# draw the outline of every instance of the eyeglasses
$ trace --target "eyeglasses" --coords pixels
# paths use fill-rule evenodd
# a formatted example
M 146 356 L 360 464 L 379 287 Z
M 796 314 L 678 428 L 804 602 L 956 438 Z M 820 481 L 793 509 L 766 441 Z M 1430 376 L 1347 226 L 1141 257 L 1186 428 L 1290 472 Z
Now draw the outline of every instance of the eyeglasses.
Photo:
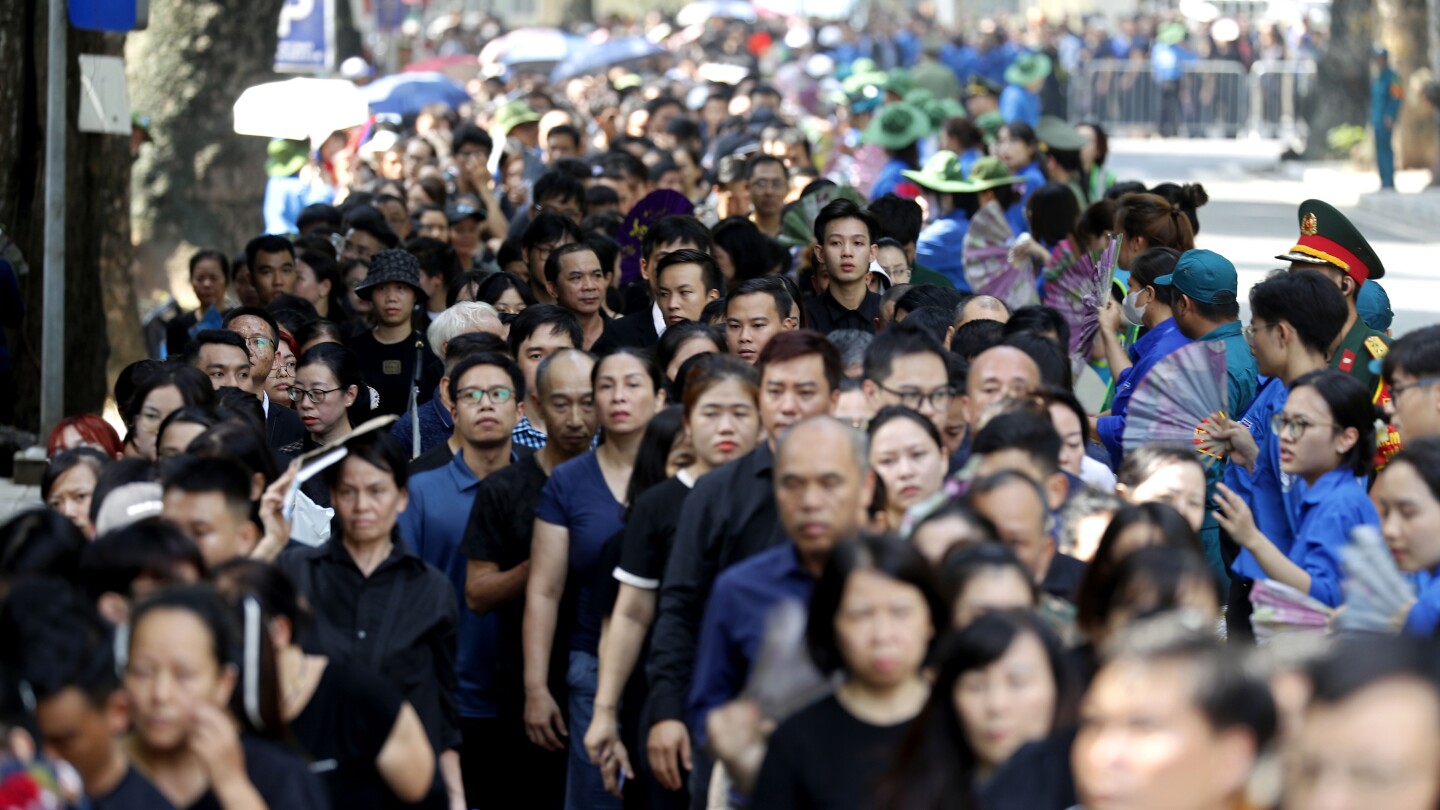
M 1309 427 L 1335 427 L 1334 423 L 1310 423 L 1303 420 L 1290 418 L 1281 413 L 1276 413 L 1271 420 L 1271 428 L 1275 434 L 1295 440 L 1301 440 Z
M 1248 324 L 1243 327 L 1242 331 L 1247 342 L 1253 343 L 1257 331 L 1253 324 Z M 1267 324 L 1262 327 L 1262 329 L 1267 330 L 1272 328 L 1277 324 Z
M 257 337 L 249 337 L 245 338 L 245 344 L 258 350 L 262 350 L 275 345 L 271 339 L 255 336 Z
M 785 188 L 787 184 L 783 179 L 755 179 L 748 182 L 754 188 L 765 190 L 780 190 Z
M 1425 387 L 1440 383 L 1440 377 L 1421 378 L 1413 382 L 1391 387 L 1391 401 L 1398 400 L 1402 393 L 1408 390 Z
M 459 391 L 457 399 L 463 404 L 478 406 L 488 396 L 492 404 L 499 405 L 510 401 L 514 395 L 514 390 L 508 387 L 498 386 L 487 389 L 477 388 L 469 388 Z
M 285 363 L 273 365 L 270 372 L 270 377 L 294 376 L 298 364 L 294 361 Z
M 955 394 L 955 389 L 948 387 L 942 387 L 928 393 L 916 391 L 903 391 L 891 389 L 881 384 L 875 383 L 879 389 L 900 399 L 902 405 L 915 410 L 919 410 L 923 404 L 928 403 L 932 409 L 938 412 L 947 409 Z
M 339 388 L 326 390 L 324 389 L 313 389 L 307 390 L 292 386 L 288 390 L 288 394 L 292 402 L 298 402 L 307 396 L 313 404 L 320 404 L 324 402 L 328 394 L 342 389 Z

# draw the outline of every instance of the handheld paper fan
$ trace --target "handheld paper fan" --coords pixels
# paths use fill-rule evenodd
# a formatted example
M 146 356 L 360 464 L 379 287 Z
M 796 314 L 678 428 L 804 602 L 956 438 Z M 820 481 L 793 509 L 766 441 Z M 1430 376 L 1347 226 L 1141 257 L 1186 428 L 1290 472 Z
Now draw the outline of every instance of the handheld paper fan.
M 1055 262 L 1047 272 L 1048 281 L 1045 288 L 1044 303 L 1058 311 L 1070 327 L 1069 351 L 1073 370 L 1076 374 L 1089 360 L 1099 328 L 1099 313 L 1109 297 L 1110 282 L 1118 255 L 1118 238 L 1112 237 L 1107 246 L 1101 250 L 1077 253 L 1069 240 L 1062 240 L 1055 250 Z
M 754 701 L 764 716 L 778 721 L 829 693 L 832 687 L 811 661 L 805 645 L 806 608 L 795 601 L 783 601 L 770 611 L 765 623 L 765 633 L 760 650 L 745 687 L 745 695 Z
M 1335 611 L 1317 600 L 1286 584 L 1270 579 L 1256 581 L 1251 591 L 1250 598 L 1253 606 L 1251 621 L 1257 644 L 1264 644 L 1274 640 L 1277 636 L 1294 634 L 1311 635 L 1326 635 Z
M 1375 527 L 1361 525 L 1352 530 L 1350 543 L 1340 549 L 1345 576 L 1341 584 L 1345 595 L 1345 609 L 1339 613 L 1337 625 L 1347 631 L 1396 633 L 1402 628 L 1416 597 L 1415 589 L 1398 567 L 1393 556 Z
M 981 208 L 971 222 L 964 241 L 963 258 L 966 278 L 975 293 L 993 296 L 1004 302 L 1012 311 L 1020 307 L 1038 303 L 1035 272 L 1030 262 L 1022 262 L 1022 266 L 1016 266 L 1009 261 L 1009 250 L 1014 235 L 999 204 L 991 203 Z
M 1130 402 L 1123 438 L 1124 447 L 1136 448 L 1153 441 L 1190 442 L 1205 461 L 1223 459 L 1228 452 L 1228 444 L 1211 437 L 1204 424 L 1213 414 L 1226 414 L 1228 394 L 1225 347 L 1218 341 L 1188 343 L 1160 360 L 1138 383 Z

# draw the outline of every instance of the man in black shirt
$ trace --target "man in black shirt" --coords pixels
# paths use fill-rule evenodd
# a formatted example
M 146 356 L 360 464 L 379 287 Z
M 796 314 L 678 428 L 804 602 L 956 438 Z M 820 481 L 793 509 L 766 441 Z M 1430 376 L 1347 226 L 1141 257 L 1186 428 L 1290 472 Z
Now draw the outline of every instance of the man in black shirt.
M 265 385 L 275 360 L 279 335 L 279 325 L 268 311 L 254 307 L 237 307 L 227 312 L 223 321 L 223 328 L 239 334 L 246 344 L 250 362 L 249 389 L 259 397 L 265 414 L 267 444 L 274 452 L 303 441 L 307 434 L 299 416 L 288 404 L 272 402 L 269 398 Z
M 673 790 L 681 787 L 676 762 L 687 763 L 691 759 L 689 734 L 684 721 L 702 613 L 716 576 L 727 567 L 785 541 L 776 508 L 773 479 L 775 440 L 786 428 L 810 416 L 829 413 L 838 398 L 842 371 L 838 351 L 818 333 L 804 330 L 779 333 L 769 341 L 757 360 L 761 371 L 760 419 L 768 439 L 752 452 L 709 473 L 696 483 L 676 530 L 674 544 L 662 583 L 647 672 L 650 682 L 650 716 L 654 719 L 647 744 L 651 766 L 662 783 Z
M 597 425 L 590 377 L 595 360 L 576 349 L 565 349 L 545 357 L 536 372 L 536 395 L 530 399 L 542 410 L 549 436 L 544 448 L 483 480 L 477 492 L 464 535 L 464 550 L 468 558 L 465 597 L 469 609 L 480 614 L 498 610 L 500 621 L 494 679 L 501 730 L 510 745 L 501 746 L 508 761 L 496 764 L 496 771 L 510 774 L 482 804 L 500 807 L 557 808 L 563 799 L 567 754 L 547 752 L 527 740 L 523 720 L 521 632 L 533 526 L 542 489 L 554 467 L 589 450 Z M 563 695 L 565 666 L 552 662 L 552 694 Z M 566 646 L 558 643 L 554 648 L 563 657 Z
M 558 305 L 571 312 L 581 324 L 583 338 L 582 347 L 588 350 L 600 340 L 607 328 L 607 319 L 602 310 L 604 292 L 607 287 L 606 273 L 595 250 L 585 243 L 581 242 L 563 246 L 551 252 L 544 267 L 546 289 Z
M 356 354 L 363 380 L 378 393 L 380 402 L 375 415 L 402 414 L 409 408 L 412 387 L 418 385 L 417 403 L 428 403 L 443 372 L 443 366 L 428 347 L 425 336 L 412 326 L 412 317 L 417 302 L 425 296 L 419 280 L 420 266 L 418 259 L 403 250 L 381 250 L 373 255 L 368 275 L 355 288 L 356 295 L 371 302 L 376 324 L 373 329 L 355 337 L 349 347 Z
M 602 356 L 617 347 L 653 348 L 669 324 L 656 301 L 657 295 L 654 284 L 653 271 L 662 259 L 670 253 L 685 249 L 709 253 L 711 244 L 709 230 L 694 216 L 673 215 L 659 219 L 647 229 L 642 240 L 642 255 L 639 266 L 642 279 L 631 283 L 644 291 L 646 305 L 609 324 L 603 337 L 593 347 L 595 353 Z
M 881 332 L 867 348 L 864 357 L 864 378 L 862 387 L 874 412 L 887 405 L 903 405 L 915 410 L 932 421 L 938 430 L 945 431 L 951 401 L 956 395 L 950 384 L 945 350 L 935 339 L 906 321 Z
M 874 334 L 876 321 L 880 314 L 880 296 L 868 289 L 867 279 L 871 263 L 874 259 L 878 228 L 872 216 L 852 200 L 836 199 L 822 208 L 815 221 L 815 259 L 829 277 L 829 285 L 825 292 L 807 301 L 805 307 L 810 328 L 825 334 L 838 329 L 854 329 Z

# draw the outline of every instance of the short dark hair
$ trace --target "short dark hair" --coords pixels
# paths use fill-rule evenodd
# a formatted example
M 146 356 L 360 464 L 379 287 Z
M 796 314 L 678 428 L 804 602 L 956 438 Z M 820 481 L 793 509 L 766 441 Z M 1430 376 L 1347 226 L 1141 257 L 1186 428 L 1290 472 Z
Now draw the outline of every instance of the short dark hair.
M 490 135 L 483 129 L 473 124 L 465 123 L 455 129 L 451 137 L 452 153 L 458 154 L 462 146 L 473 143 L 479 145 L 487 154 L 492 154 L 494 149 L 494 142 Z
M 193 253 L 189 261 L 189 273 L 192 278 L 199 263 L 206 260 L 214 261 L 220 266 L 223 276 L 227 283 L 233 280 L 233 271 L 230 259 L 224 252 L 212 249 L 203 249 Z
M 582 348 L 584 339 L 583 330 L 574 314 L 562 307 L 548 304 L 540 304 L 529 307 L 517 315 L 510 325 L 508 339 L 512 354 L 515 358 L 520 359 L 520 346 L 543 326 L 569 337 L 576 348 Z
M 618 206 L 620 201 L 618 193 L 613 187 L 602 185 L 592 185 L 585 190 L 585 201 L 587 211 L 594 212 L 598 209 L 610 206 Z
M 1396 373 L 1400 372 L 1419 378 L 1440 376 L 1440 325 L 1430 325 L 1410 332 L 1398 339 L 1391 347 L 1384 360 L 1383 371 L 1385 381 L 1392 384 Z
M 175 526 L 161 518 L 147 518 L 99 537 L 87 546 L 81 555 L 78 583 L 90 599 L 95 600 L 107 592 L 133 596 L 133 583 L 143 575 L 161 584 L 176 584 L 182 581 L 179 576 L 180 569 L 188 565 L 203 576 L 206 570 L 203 558 L 196 544 Z
M 263 308 L 247 306 L 240 306 L 229 310 L 225 315 L 222 321 L 223 328 L 229 330 L 236 319 L 245 316 L 250 316 L 262 320 L 270 331 L 272 342 L 278 343 L 280 332 L 279 325 L 272 313 Z
M 763 378 L 764 370 L 771 364 L 787 362 L 804 356 L 817 355 L 821 357 L 830 393 L 838 390 L 843 374 L 838 351 L 823 335 L 812 330 L 801 329 L 780 332 L 771 338 L 756 359 L 756 366 L 761 372 Z
M 686 321 L 669 326 L 661 336 L 656 347 L 657 361 L 663 370 L 667 370 L 683 346 L 693 340 L 709 340 L 721 351 L 725 351 L 726 343 L 724 335 L 719 333 L 717 328 L 702 321 Z
M 1000 345 L 1004 338 L 1004 324 L 998 321 L 986 319 L 978 319 L 964 324 L 956 328 L 949 347 L 951 352 L 969 361 L 988 349 Z
M 1054 308 L 1042 305 L 1030 305 L 1021 307 L 1013 311 L 1009 320 L 1004 326 L 1004 334 L 1007 338 L 1015 334 L 1026 333 L 1042 336 L 1049 334 L 1056 335 L 1055 343 L 1062 351 L 1068 353 L 1071 334 L 1070 325 L 1061 313 Z
M 1026 200 L 1025 213 L 1034 237 L 1042 246 L 1053 247 L 1073 235 L 1081 213 L 1078 200 L 1069 186 L 1055 182 L 1050 182 L 1033 191 Z M 1077 151 L 1073 156 L 1078 160 L 1079 155 Z
M 1250 296 L 1252 317 L 1259 317 L 1271 325 L 1281 321 L 1288 323 L 1294 328 L 1302 344 L 1313 351 L 1328 355 L 1331 345 L 1339 334 L 1348 315 L 1345 299 L 1333 282 L 1315 270 L 1303 270 L 1298 272 L 1275 273 L 1251 289 Z
M 1117 473 L 1117 483 L 1130 489 L 1139 486 L 1164 468 L 1176 464 L 1193 464 L 1204 474 L 1205 468 L 1199 456 L 1191 446 L 1175 442 L 1150 442 L 1135 448 L 1127 448 L 1126 456 Z
M 684 242 L 693 243 L 698 250 L 709 253 L 711 248 L 711 232 L 697 217 L 686 215 L 671 215 L 662 218 L 651 224 L 642 237 L 641 255 L 649 260 L 657 248 L 667 245 Z
M 1168 274 L 1172 274 L 1180 256 L 1180 252 L 1172 248 L 1164 247 L 1155 247 L 1146 250 L 1132 261 L 1131 276 L 1139 287 L 1151 287 L 1154 291 L 1157 301 L 1168 306 L 1174 303 L 1176 293 L 1174 287 L 1169 285 L 1158 286 L 1154 284 L 1155 279 Z
M 1408 680 L 1422 682 L 1440 701 L 1440 687 L 1437 683 L 1436 661 L 1433 647 L 1422 640 L 1407 636 L 1369 635 L 1345 636 L 1309 669 L 1312 705 L 1335 705 L 1370 687 L 1387 681 Z
M 757 168 L 764 165 L 773 164 L 779 166 L 784 176 L 788 179 L 789 173 L 785 166 L 784 161 L 775 156 L 763 153 L 756 153 L 746 162 L 745 169 L 745 179 L 747 182 L 752 179 Z
M 1062 390 L 1069 391 L 1073 389 L 1073 380 L 1068 354 L 1053 341 L 1030 332 L 1013 333 L 1002 341 L 1002 345 L 1019 349 L 1032 359 L 1039 369 L 1041 381 L 1044 385 Z
M 584 237 L 577 224 L 567 216 L 547 211 L 535 216 L 526 227 L 521 238 L 522 249 L 529 249 L 540 245 L 552 243 L 565 238 L 570 242 L 579 242 Z
M 362 206 L 352 210 L 346 217 L 346 225 L 348 230 L 358 231 L 369 234 L 382 244 L 387 249 L 393 249 L 399 246 L 399 237 L 389 226 L 381 213 L 375 208 L 368 206 Z
M 1007 450 L 1019 450 L 1035 462 L 1047 476 L 1059 472 L 1059 458 L 1061 450 L 1061 440 L 1048 415 L 1026 411 L 1014 411 L 1000 414 L 991 419 L 975 436 L 971 454 L 979 456 Z
M 875 219 L 881 237 L 894 239 L 902 248 L 917 241 L 923 226 L 923 211 L 917 202 L 889 193 L 869 203 L 865 210 Z
M 445 364 L 451 368 L 460 360 L 470 356 L 488 352 L 497 352 L 510 356 L 510 350 L 507 341 L 497 335 L 487 332 L 472 332 L 458 335 L 447 342 L 445 349 Z
M 964 298 L 964 294 L 957 290 L 926 284 L 911 284 L 896 302 L 896 312 L 912 312 L 926 306 L 935 306 L 953 313 Z
M 857 203 L 852 200 L 844 198 L 837 198 L 824 206 L 817 215 L 814 224 L 814 234 L 817 242 L 824 243 L 827 226 L 832 222 L 844 219 L 857 219 L 865 225 L 872 245 L 879 236 L 880 229 L 876 219 Z
M 502 270 L 497 272 L 480 275 L 475 293 L 475 300 L 494 305 L 507 290 L 514 289 L 528 308 L 538 303 L 528 282 L 513 273 Z
M 1240 311 L 1238 299 L 1220 303 L 1212 303 L 1204 302 L 1189 296 L 1184 296 L 1190 300 L 1197 316 L 1212 323 L 1222 323 L 1234 321 L 1238 319 Z M 1176 289 L 1176 295 L 1185 295 Z
M 1107 667 L 1129 662 L 1148 664 L 1174 663 L 1182 665 L 1191 676 L 1192 694 L 1195 706 L 1215 731 L 1243 727 L 1254 735 L 1257 750 L 1263 750 L 1276 733 L 1278 717 L 1272 693 L 1264 681 L 1248 672 L 1237 655 L 1218 642 L 1214 637 L 1197 630 L 1181 629 L 1167 622 L 1138 629 L 1120 640 Z
M 562 124 L 551 127 L 547 134 L 547 139 L 557 135 L 569 137 L 573 140 L 578 150 L 582 143 L 582 137 L 579 129 L 574 126 L 567 124 Z
M 835 624 L 850 575 L 861 570 L 873 571 L 919 590 L 929 610 L 932 633 L 927 656 L 949 625 L 950 611 L 941 597 L 929 563 L 913 545 L 887 535 L 864 534 L 838 544 L 830 556 L 812 594 L 806 633 L 807 646 L 812 661 L 822 673 L 831 674 L 845 666 L 835 634 Z
M 749 295 L 766 295 L 772 297 L 780 321 L 790 317 L 790 311 L 794 304 L 794 300 L 784 285 L 776 282 L 770 277 L 761 277 L 745 281 L 729 292 L 726 298 L 726 312 L 728 318 L 728 305 L 739 297 Z
M 638 158 L 626 151 L 619 149 L 614 149 L 596 158 L 596 168 L 600 171 L 597 176 L 611 179 L 645 181 L 647 174 L 645 164 Z
M 943 347 L 945 339 L 954 326 L 953 315 L 951 311 L 939 307 L 925 306 L 907 313 L 903 321 L 893 324 L 888 331 L 901 328 L 921 331 L 931 336 L 939 344 Z
M 186 455 L 171 458 L 161 465 L 161 484 L 165 491 L 173 489 L 188 493 L 202 493 L 217 492 L 222 495 L 228 508 L 243 521 L 251 511 L 251 471 L 239 462 L 229 458 Z
M 464 357 L 449 372 L 449 393 L 452 402 L 458 402 L 459 383 L 464 374 L 474 368 L 482 366 L 490 366 L 498 368 L 505 372 L 510 378 L 516 402 L 523 402 L 526 395 L 524 374 L 512 358 L 507 355 L 496 352 L 487 352 Z
M 554 250 L 548 256 L 544 268 L 544 273 L 547 281 L 552 284 L 558 281 L 561 270 L 561 260 L 566 256 L 583 252 L 590 252 L 598 257 L 598 252 L 583 240 L 564 245 Z
M 447 287 L 462 271 L 458 255 L 449 244 L 430 237 L 418 236 L 407 241 L 404 246 L 405 251 L 415 256 L 419 263 L 421 273 L 428 277 L 442 277 Z
M 337 207 L 324 203 L 314 203 L 304 207 L 298 216 L 296 222 L 297 229 L 303 232 L 313 225 L 321 225 L 339 229 L 342 223 L 342 217 Z
M 249 361 L 250 357 L 249 349 L 244 338 L 237 333 L 227 329 L 206 329 L 197 333 L 184 357 L 184 362 L 198 367 L 201 348 L 205 345 L 224 345 L 240 349 Z
M 586 211 L 586 197 L 584 184 L 569 173 L 552 170 L 543 174 L 535 181 L 532 191 L 532 198 L 536 206 L 547 200 L 573 200 L 577 203 L 582 217 Z
M 92 603 L 87 603 L 71 583 L 50 577 L 35 577 L 16 582 L 7 598 L 0 624 L 0 655 L 12 675 L 22 679 L 34 699 L 45 700 L 73 688 L 83 694 L 92 707 L 99 708 L 119 688 L 112 635 Z
M 658 287 L 660 277 L 667 268 L 683 264 L 695 264 L 701 268 L 701 278 L 706 292 L 723 289 L 724 277 L 716 261 L 709 253 L 697 250 L 683 249 L 668 254 L 660 260 L 653 272 L 655 281 Z
M 897 327 L 880 332 L 866 350 L 864 358 L 864 378 L 880 384 L 892 374 L 894 361 L 900 357 L 922 354 L 931 354 L 943 363 L 945 351 L 938 341 L 925 331 L 917 327 L 901 328 Z
M 599 260 L 605 278 L 611 277 L 616 270 L 621 248 L 618 242 L 605 232 L 595 231 L 585 233 L 582 243 L 589 247 L 596 255 Z
M 288 253 L 294 260 L 295 252 L 293 244 L 285 236 L 266 234 L 255 237 L 247 243 L 245 248 L 246 264 L 247 268 L 254 269 L 258 254 L 262 252 L 271 253 Z
M 407 469 L 410 458 L 398 440 L 386 430 L 364 432 L 341 442 L 348 452 L 345 460 L 358 459 L 390 474 L 397 488 L 404 489 L 407 483 Z M 330 465 L 323 473 L 327 486 L 333 490 L 338 482 L 344 463 Z

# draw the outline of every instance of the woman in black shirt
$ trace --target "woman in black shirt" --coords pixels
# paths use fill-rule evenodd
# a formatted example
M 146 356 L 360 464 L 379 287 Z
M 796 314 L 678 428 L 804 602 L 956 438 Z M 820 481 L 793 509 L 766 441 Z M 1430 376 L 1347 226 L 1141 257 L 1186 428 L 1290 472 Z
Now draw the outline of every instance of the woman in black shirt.
M 715 468 L 751 451 L 759 439 L 758 372 L 737 358 L 717 354 L 698 361 L 686 378 L 684 401 L 684 426 L 695 461 L 682 468 L 676 476 L 638 493 L 632 482 L 630 519 L 622 536 L 619 564 L 612 569 L 619 591 L 601 636 L 595 714 L 584 741 L 591 760 L 602 767 L 608 786 L 616 782 L 616 773 L 623 769 L 627 779 L 635 778 L 628 752 L 618 733 L 617 711 L 621 693 L 640 656 L 654 618 L 659 586 L 685 499 L 697 479 Z
M 196 810 L 310 810 L 327 805 L 323 791 L 302 760 L 287 749 L 259 736 L 258 730 L 274 735 L 284 733 L 271 684 L 260 684 L 252 678 L 239 678 L 236 660 L 240 637 L 223 602 L 211 587 L 195 586 L 160 592 L 141 605 L 132 617 L 123 685 L 130 698 L 132 730 L 127 743 L 132 762 L 175 807 Z M 226 710 L 233 697 L 243 707 L 241 724 Z
M 254 599 L 262 611 L 274 646 L 282 715 L 294 740 L 308 755 L 327 786 L 333 808 L 399 808 L 427 797 L 434 782 L 435 756 L 417 713 L 396 689 L 363 668 L 332 666 L 329 657 L 304 653 L 297 640 L 311 617 L 292 583 L 278 568 L 252 560 L 236 559 L 212 571 L 213 582 L 238 610 L 246 599 Z
M 770 738 L 754 792 L 754 806 L 766 808 L 858 808 L 903 806 L 874 803 L 877 783 L 931 692 L 922 670 L 935 639 L 948 622 L 948 611 L 934 585 L 929 565 L 915 548 L 893 537 L 871 535 L 838 545 L 812 595 L 806 641 L 815 665 L 826 674 L 841 673 L 835 693 L 785 719 Z

